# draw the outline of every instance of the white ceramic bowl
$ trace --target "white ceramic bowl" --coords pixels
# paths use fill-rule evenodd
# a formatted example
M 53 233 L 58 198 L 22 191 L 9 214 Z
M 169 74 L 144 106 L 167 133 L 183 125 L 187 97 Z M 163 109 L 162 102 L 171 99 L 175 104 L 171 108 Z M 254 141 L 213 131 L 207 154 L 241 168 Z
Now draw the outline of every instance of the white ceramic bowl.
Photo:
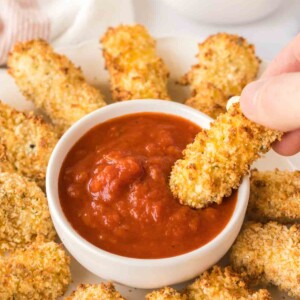
M 185 254 L 173 257 L 160 259 L 139 259 L 124 257 L 107 252 L 93 245 L 87 241 L 76 232 L 66 218 L 60 204 L 58 192 L 58 179 L 61 166 L 68 152 L 78 139 L 96 125 L 122 115 L 141 112 L 154 112 L 167 113 L 185 118 L 204 128 L 209 128 L 212 119 L 200 112 L 182 104 L 169 101 L 150 100 L 134 100 L 112 104 L 93 112 L 81 119 L 68 130 L 59 141 L 52 154 L 48 165 L 46 185 L 48 201 L 53 223 L 60 238 L 66 247 L 76 260 L 93 273 L 107 280 L 111 280 L 129 286 L 140 288 L 156 288 L 181 282 L 191 279 L 217 262 L 228 250 L 233 243 L 241 227 L 245 214 L 249 196 L 249 177 L 244 177 L 238 192 L 237 204 L 229 222 L 219 235 L 207 244 L 198 249 Z
M 187 0 L 164 0 L 168 5 L 184 15 L 202 22 L 217 24 L 238 24 L 250 22 L 260 19 L 272 13 L 279 7 L 283 0 Z

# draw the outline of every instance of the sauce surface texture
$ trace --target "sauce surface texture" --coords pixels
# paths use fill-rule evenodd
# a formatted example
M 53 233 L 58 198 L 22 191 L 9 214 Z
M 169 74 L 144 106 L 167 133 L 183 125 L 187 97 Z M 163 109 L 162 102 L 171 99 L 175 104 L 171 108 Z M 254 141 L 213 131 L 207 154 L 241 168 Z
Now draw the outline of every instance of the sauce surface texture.
M 168 184 L 171 168 L 175 161 L 182 157 L 182 152 L 188 143 L 192 142 L 195 136 L 201 129 L 196 125 L 184 119 L 174 116 L 157 113 L 140 113 L 125 116 L 108 121 L 96 126 L 83 136 L 73 147 L 68 154 L 61 169 L 59 179 L 59 196 L 64 213 L 73 227 L 80 235 L 93 244 L 106 251 L 124 256 L 138 258 L 161 258 L 174 256 L 189 252 L 209 242 L 226 226 L 234 210 L 236 202 L 236 193 L 224 200 L 222 204 L 213 206 L 200 210 L 195 210 L 187 206 L 181 205 L 172 195 Z

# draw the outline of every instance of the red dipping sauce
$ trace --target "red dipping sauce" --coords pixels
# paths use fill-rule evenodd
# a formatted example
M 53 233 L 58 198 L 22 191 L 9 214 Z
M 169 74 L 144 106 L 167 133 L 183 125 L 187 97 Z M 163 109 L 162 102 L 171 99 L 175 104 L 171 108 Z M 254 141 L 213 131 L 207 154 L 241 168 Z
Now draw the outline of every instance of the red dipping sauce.
M 182 157 L 182 152 L 188 143 L 192 142 L 195 136 L 201 129 L 196 125 L 182 118 L 160 113 L 139 113 L 116 118 L 98 125 L 80 138 L 67 155 L 60 172 L 59 181 L 59 197 L 65 215 L 73 227 L 80 235 L 93 244 L 106 251 L 124 256 L 138 258 L 162 258 L 175 256 L 189 252 L 209 242 L 226 226 L 234 210 L 236 203 L 236 193 L 224 200 L 221 205 L 216 205 L 200 210 L 195 210 L 187 206 L 183 206 L 173 197 L 169 187 L 169 178 L 171 169 L 175 161 Z

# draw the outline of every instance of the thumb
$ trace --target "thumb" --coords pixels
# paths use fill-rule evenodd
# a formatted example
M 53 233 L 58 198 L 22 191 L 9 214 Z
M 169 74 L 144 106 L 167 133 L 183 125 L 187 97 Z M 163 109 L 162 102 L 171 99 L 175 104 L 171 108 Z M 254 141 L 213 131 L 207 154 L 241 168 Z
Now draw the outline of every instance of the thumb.
M 242 92 L 240 100 L 241 109 L 246 117 L 255 122 L 270 128 L 286 132 L 300 128 L 300 73 L 288 73 L 253 82 L 247 85 Z

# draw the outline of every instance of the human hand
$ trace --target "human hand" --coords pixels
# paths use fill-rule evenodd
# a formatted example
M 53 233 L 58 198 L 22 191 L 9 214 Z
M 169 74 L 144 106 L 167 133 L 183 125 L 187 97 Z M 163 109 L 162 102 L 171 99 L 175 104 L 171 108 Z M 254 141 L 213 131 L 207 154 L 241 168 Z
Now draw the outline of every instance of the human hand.
M 300 152 L 300 34 L 287 45 L 271 63 L 260 79 L 247 85 L 242 92 L 240 100 L 241 108 L 246 117 L 257 123 L 261 124 L 267 127 L 285 132 L 281 141 L 274 143 L 273 147 L 275 151 L 282 155 L 292 155 Z

